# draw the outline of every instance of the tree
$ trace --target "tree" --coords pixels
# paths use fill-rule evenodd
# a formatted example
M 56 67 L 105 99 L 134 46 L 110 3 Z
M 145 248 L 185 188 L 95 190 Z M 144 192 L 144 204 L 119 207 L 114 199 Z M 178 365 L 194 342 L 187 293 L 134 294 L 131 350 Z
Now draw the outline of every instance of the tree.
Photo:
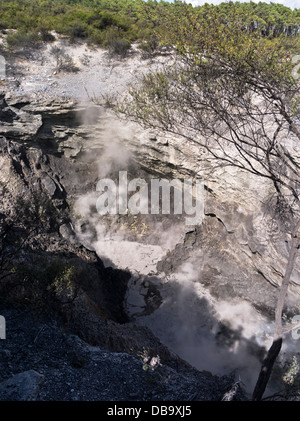
M 164 131 L 195 143 L 207 153 L 205 159 L 218 166 L 233 166 L 270 181 L 274 191 L 274 221 L 285 234 L 290 248 L 284 276 L 278 290 L 278 299 L 275 311 L 275 331 L 272 345 L 265 357 L 253 395 L 253 400 L 261 400 L 282 344 L 283 334 L 295 326 L 284 327 L 282 317 L 288 288 L 300 245 L 300 163 L 292 152 L 291 145 L 299 151 L 300 131 L 299 84 L 291 76 L 293 55 L 299 47 L 299 37 L 289 42 L 282 36 L 269 40 L 261 31 L 247 31 L 247 17 L 233 3 L 229 3 L 225 14 L 216 8 L 207 5 L 203 8 L 194 10 L 184 4 L 177 5 L 176 10 L 161 15 L 165 43 L 175 49 L 177 63 L 157 71 L 151 71 L 142 77 L 140 85 L 131 86 L 127 95 L 117 106 L 117 110 L 123 115 L 146 126 Z

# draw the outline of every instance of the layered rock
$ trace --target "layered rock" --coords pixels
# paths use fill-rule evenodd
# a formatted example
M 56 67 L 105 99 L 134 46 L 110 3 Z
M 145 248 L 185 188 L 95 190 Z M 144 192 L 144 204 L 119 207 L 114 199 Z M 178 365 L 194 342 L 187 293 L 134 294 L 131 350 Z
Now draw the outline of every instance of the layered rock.
M 14 139 L 13 135 L 1 138 L 1 186 L 5 192 L 2 203 L 2 212 L 11 213 L 16 212 L 14 198 L 22 197 L 30 202 L 35 197 L 47 197 L 53 207 L 53 215 L 37 234 L 31 235 L 24 244 L 21 255 L 17 255 L 14 262 L 16 268 L 22 266 L 22 274 L 28 273 L 30 280 L 27 284 L 14 274 L 8 284 L 2 283 L 1 290 L 5 292 L 6 301 L 20 302 L 27 300 L 35 307 L 40 304 L 40 309 L 47 310 L 63 319 L 68 327 L 82 336 L 91 343 L 101 345 L 109 349 L 136 352 L 143 348 L 143 343 L 147 343 L 152 348 L 164 346 L 146 329 L 137 327 L 128 328 L 128 334 L 117 324 L 127 322 L 123 301 L 130 273 L 124 271 L 105 267 L 97 255 L 79 243 L 70 218 L 68 196 L 62 181 L 67 175 L 66 158 L 61 158 L 60 154 L 56 155 L 51 147 L 44 150 L 43 145 L 44 138 L 40 138 L 35 132 L 29 140 L 26 133 L 23 139 Z M 4 124 L 0 129 L 1 133 L 8 135 Z M 70 268 L 74 273 L 69 277 L 65 275 Z M 57 103 L 53 110 L 55 116 L 59 108 Z M 68 183 L 76 189 L 72 179 L 68 179 Z M 24 112 L 30 122 L 32 114 Z M 169 355 L 169 351 L 165 349 L 160 353 Z M 44 114 L 38 116 L 41 121 L 45 118 Z M 62 279 L 58 276 L 60 267 Z M 11 124 L 15 124 L 15 116 Z M 51 273 L 55 275 L 51 281 Z M 47 113 L 50 107 L 48 103 Z M 12 110 L 6 106 L 6 110 Z
M 101 173 L 101 156 L 106 155 L 109 144 L 123 147 L 130 157 L 118 163 L 117 167 L 124 169 L 135 163 L 133 174 L 139 174 L 141 170 L 153 176 L 184 179 L 183 178 L 201 176 L 201 167 L 203 160 L 203 152 L 198 150 L 196 145 L 182 143 L 174 138 L 160 138 L 132 124 L 120 122 L 110 113 L 92 104 L 79 104 L 74 101 L 53 100 L 33 101 L 23 97 L 15 98 L 2 96 L 2 113 L 12 119 L 7 123 L 7 117 L 1 117 L 4 121 L 0 131 L 7 139 L 4 148 L 10 152 L 10 161 L 3 162 L 2 180 L 11 178 L 11 171 L 21 171 L 22 186 L 39 182 L 46 193 L 61 208 L 72 207 L 78 198 L 89 192 L 95 191 L 95 187 Z M 273 231 L 272 217 L 268 203 L 272 186 L 236 169 L 215 172 L 209 179 L 205 179 L 205 218 L 203 224 L 186 237 L 159 265 L 159 270 L 168 273 L 177 269 L 185 261 L 197 262 L 201 281 L 221 297 L 227 287 L 229 293 L 247 300 L 261 308 L 265 305 L 270 309 L 274 308 L 276 289 L 283 275 L 287 257 L 284 233 Z M 14 156 L 20 156 L 20 143 L 26 146 L 26 158 L 29 164 L 20 166 Z M 298 295 L 299 269 L 295 268 L 292 278 L 291 290 Z M 227 285 L 224 291 L 223 285 Z
M 152 246 L 162 245 L 161 251 L 155 248 L 155 258 L 143 274 L 140 291 L 145 299 L 139 312 L 143 316 L 158 308 L 163 301 L 156 291 L 165 279 L 180 271 L 182 266 L 187 264 L 193 267 L 193 282 L 204 287 L 218 300 L 245 300 L 265 315 L 273 315 L 278 286 L 283 276 L 288 255 L 285 233 L 274 229 L 272 214 L 272 186 L 248 174 L 236 169 L 219 169 L 205 176 L 205 217 L 202 225 L 195 227 L 186 227 L 180 218 L 136 218 L 130 215 L 108 219 L 98 217 L 95 207 L 96 182 L 103 176 L 117 180 L 119 169 L 128 170 L 131 177 L 153 178 L 159 177 L 184 179 L 203 176 L 204 155 L 197 145 L 174 138 L 146 131 L 134 124 L 117 120 L 114 114 L 92 103 L 70 99 L 22 96 L 18 97 L 14 93 L 1 96 L 0 117 L 2 124 L 0 129 L 2 153 L 1 162 L 1 183 L 8 184 L 11 195 L 21 194 L 36 184 L 49 197 L 58 211 L 54 248 L 49 243 L 43 252 L 57 251 L 67 247 L 68 252 L 79 259 L 82 238 L 88 239 L 84 244 L 91 250 L 104 233 L 98 229 L 98 222 L 105 226 L 105 234 L 121 230 L 121 239 Z M 118 278 L 118 272 L 108 272 L 107 266 L 114 267 L 121 259 L 113 261 L 114 253 L 100 269 L 100 304 L 94 300 L 94 284 L 91 293 L 83 289 L 81 301 L 77 299 L 64 315 L 75 331 L 91 344 L 98 344 L 120 351 L 134 349 L 135 353 L 142 342 L 148 345 L 155 343 L 153 350 L 158 349 L 168 359 L 169 351 L 161 349 L 148 331 L 116 325 L 115 321 L 127 321 L 122 306 L 125 290 L 118 296 L 114 311 L 110 313 L 107 298 L 113 295 L 113 291 L 103 296 L 104 280 Z M 297 301 L 299 294 L 299 263 L 292 274 L 290 293 L 291 303 Z M 179 226 L 180 235 L 168 246 L 160 240 L 164 232 L 171 232 L 173 226 Z M 87 208 L 80 214 L 76 205 L 80 198 Z M 94 253 L 85 251 L 94 264 L 100 265 Z M 41 252 L 43 244 L 40 240 L 34 252 Z M 105 246 L 105 242 L 98 251 L 100 258 Z M 64 240 L 58 240 L 57 231 Z M 123 287 L 129 279 L 126 274 Z M 114 322 L 102 322 L 107 318 Z M 85 305 L 90 309 L 86 314 Z M 157 279 L 149 279 L 153 274 Z M 113 318 L 121 314 L 121 318 Z

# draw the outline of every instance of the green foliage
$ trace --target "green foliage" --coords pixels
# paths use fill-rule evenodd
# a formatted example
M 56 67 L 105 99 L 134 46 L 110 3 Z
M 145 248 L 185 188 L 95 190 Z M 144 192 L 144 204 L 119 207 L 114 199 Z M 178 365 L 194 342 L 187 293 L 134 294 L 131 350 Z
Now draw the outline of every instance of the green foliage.
M 77 38 L 85 39 L 88 35 L 88 26 L 80 22 L 76 22 L 75 24 L 71 26 L 68 30 L 68 34 L 71 40 L 72 41 L 73 41 Z
M 108 47 L 111 52 L 115 54 L 117 54 L 124 57 L 127 53 L 130 48 L 131 44 L 128 40 L 124 38 L 124 34 L 123 30 L 118 27 L 110 26 L 105 31 L 103 37 L 103 42 L 104 46 Z
M 122 39 L 132 42 L 138 39 L 146 41 L 140 47 L 151 53 L 156 46 L 153 42 L 153 36 L 161 35 L 162 29 L 161 15 L 163 14 L 172 21 L 172 16 L 182 19 L 182 5 L 180 1 L 173 2 L 149 0 L 146 2 L 142 0 L 41 0 L 0 0 L 0 28 L 17 29 L 27 34 L 35 30 L 40 31 L 41 26 L 47 26 L 47 32 L 42 32 L 42 39 L 46 42 L 49 31 L 54 30 L 73 39 L 79 38 L 86 39 L 96 44 L 105 45 L 106 41 L 105 31 L 111 27 L 120 29 L 123 34 Z M 194 8 L 190 5 L 186 6 L 202 24 L 210 19 L 212 11 L 218 11 L 225 24 L 230 23 L 233 17 L 231 11 L 235 8 L 235 15 L 241 22 L 245 32 L 259 33 L 270 39 L 282 35 L 288 38 L 299 35 L 300 17 L 300 9 L 292 10 L 282 5 L 273 3 L 269 4 L 261 2 L 257 3 L 251 2 L 247 3 L 229 2 L 214 6 L 205 5 Z
M 145 36 L 139 44 L 138 46 L 140 50 L 144 53 L 145 57 L 147 57 L 151 56 L 157 52 L 158 50 L 159 44 L 159 40 L 157 36 L 150 34 L 152 35 Z
M 140 86 L 133 85 L 129 93 L 128 101 L 120 105 L 120 111 L 151 127 L 167 130 L 180 121 L 182 126 L 186 124 L 190 132 L 194 127 L 197 133 L 199 125 L 205 128 L 208 109 L 215 113 L 214 98 L 227 98 L 229 91 L 232 99 L 236 100 L 235 108 L 239 106 L 239 101 L 247 92 L 260 93 L 265 97 L 281 95 L 282 90 L 290 94 L 285 99 L 286 104 L 293 101 L 293 110 L 297 110 L 298 101 L 295 102 L 297 87 L 291 77 L 293 67 L 292 58 L 295 51 L 300 51 L 300 38 L 282 35 L 271 39 L 258 31 L 250 30 L 245 24 L 247 16 L 231 3 L 227 4 L 225 17 L 223 9 L 212 6 L 192 9 L 187 5 L 178 2 L 172 11 L 161 11 L 161 42 L 175 50 L 179 59 L 176 64 L 157 73 L 151 72 L 144 77 Z M 224 112 L 223 120 L 230 113 L 228 107 Z M 187 110 L 194 110 L 190 115 L 189 123 L 187 117 Z M 184 68 L 180 62 L 185 63 Z
M 39 29 L 39 33 L 40 37 L 43 42 L 51 42 L 55 41 L 55 36 L 49 31 L 48 27 L 44 26 L 41 26 Z
M 131 45 L 130 42 L 125 39 L 118 38 L 114 38 L 110 40 L 109 45 L 110 50 L 114 53 L 120 56 L 124 57 L 127 53 L 130 48 Z
M 23 49 L 34 48 L 38 48 L 41 44 L 41 38 L 37 31 L 27 32 L 23 29 L 20 29 L 15 32 L 8 34 L 6 38 L 6 42 L 8 46 L 9 49 L 17 49 L 21 48 Z

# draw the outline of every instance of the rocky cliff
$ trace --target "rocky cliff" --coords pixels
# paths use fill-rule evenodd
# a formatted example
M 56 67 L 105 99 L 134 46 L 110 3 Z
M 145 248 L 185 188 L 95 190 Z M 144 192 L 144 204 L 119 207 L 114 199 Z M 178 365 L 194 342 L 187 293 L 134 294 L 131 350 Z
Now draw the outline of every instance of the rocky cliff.
M 75 137 L 79 138 L 82 143 L 89 138 L 90 128 L 78 124 L 78 112 L 83 109 L 72 102 L 57 101 L 32 103 L 27 99 L 1 94 L 1 185 L 3 189 L 2 211 L 6 214 L 17 212 L 13 198 L 20 197 L 30 201 L 37 197 L 45 197 L 51 201 L 53 212 L 42 229 L 28 238 L 20 253 L 13 258 L 14 267 L 22 266 L 22 272 L 17 271 L 1 284 L 2 300 L 1 313 L 6 319 L 7 338 L 1 342 L 2 370 L 0 388 L 0 400 L 7 400 L 219 400 L 230 388 L 233 380 L 230 376 L 219 378 L 207 373 L 200 373 L 172 352 L 146 327 L 131 323 L 124 307 L 124 300 L 131 272 L 105 265 L 97 254 L 82 245 L 74 229 L 72 210 L 75 199 L 91 190 L 96 176 L 93 164 L 77 158 L 78 153 L 68 153 L 75 148 L 80 152 L 86 151 L 77 145 Z M 154 370 L 145 371 L 145 361 L 159 355 L 159 366 Z M 77 179 L 86 181 L 79 185 L 73 181 Z M 64 275 L 72 268 L 71 276 Z M 62 272 L 62 279 L 56 276 Z
M 205 199 L 203 224 L 188 228 L 181 217 L 127 215 L 102 217 L 96 211 L 96 183 L 101 178 L 108 177 L 117 181 L 119 171 L 127 171 L 129 177 L 178 179 L 203 177 L 203 153 L 196 145 L 147 131 L 132 123 L 121 121 L 110 111 L 90 100 L 109 91 L 122 91 L 137 69 L 161 64 L 164 58 L 142 63 L 136 52 L 121 62 L 100 52 L 88 51 L 86 46 L 80 45 L 72 50 L 81 68 L 77 75 L 52 74 L 48 50 L 39 53 L 30 61 L 14 57 L 8 65 L 8 77 L 0 97 L 1 174 L 0 182 L 5 191 L 2 210 L 10 211 L 13 197 L 21 196 L 29 200 L 37 195 L 46 197 L 55 209 L 46 230 L 42 230 L 27 242 L 21 259 L 36 279 L 48 278 L 53 298 L 47 307 L 64 326 L 91 346 L 101 347 L 94 352 L 87 345 L 83 345 L 90 364 L 95 360 L 103 362 L 109 356 L 108 365 L 116 358 L 120 363 L 124 355 L 104 354 L 103 350 L 126 353 L 129 366 L 137 364 L 136 356 L 145 349 L 153 356 L 159 355 L 161 362 L 169 367 L 187 378 L 192 371 L 197 378 L 200 374 L 180 359 L 186 360 L 199 369 L 222 374 L 238 369 L 250 390 L 255 379 L 261 353 L 271 330 L 277 288 L 282 278 L 287 257 L 287 252 L 284 234 L 272 226 L 272 199 L 270 186 L 238 170 L 219 169 L 211 173 L 205 172 Z M 75 269 L 76 274 L 60 288 L 47 274 L 53 266 Z M 293 272 L 290 294 L 290 305 L 297 303 L 299 292 L 299 265 Z M 6 297 L 23 302 L 30 290 L 18 288 Z M 207 385 L 209 393 L 199 399 L 218 399 L 220 395 L 218 379 L 213 376 L 216 393 Z M 27 362 L 20 370 L 40 370 L 41 366 Z M 38 396 L 50 400 L 51 386 Z M 21 60 L 22 75 L 16 73 L 16 60 Z M 211 382 L 211 376 L 202 373 L 201 382 Z M 9 346 L 2 351 L 11 359 L 12 352 Z M 17 372 L 15 368 L 6 372 L 3 379 Z M 171 397 L 178 400 L 182 391 L 178 389 Z M 78 399 L 90 399 L 84 392 L 77 394 Z M 184 399 L 196 396 L 192 388 Z M 89 67 L 81 59 L 89 55 Z M 65 394 L 63 399 L 70 399 L 71 394 Z M 228 384 L 221 388 L 224 394 Z

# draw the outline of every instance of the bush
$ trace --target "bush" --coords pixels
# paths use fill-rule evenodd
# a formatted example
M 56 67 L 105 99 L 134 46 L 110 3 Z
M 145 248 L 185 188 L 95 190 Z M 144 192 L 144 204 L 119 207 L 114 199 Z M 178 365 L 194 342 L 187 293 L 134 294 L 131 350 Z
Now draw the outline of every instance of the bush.
M 156 53 L 159 45 L 157 38 L 154 37 L 150 38 L 150 39 L 142 41 L 138 46 L 139 48 L 145 56 L 150 56 Z
M 53 55 L 56 61 L 56 70 L 59 71 L 75 72 L 79 70 L 77 66 L 75 64 L 72 58 L 69 54 L 66 53 L 64 49 L 56 46 L 55 46 L 51 48 L 50 53 L 52 55 Z
M 93 45 L 93 44 L 100 45 L 104 45 L 104 39 L 103 34 L 100 30 L 94 29 L 90 31 L 89 32 L 89 36 L 87 40 L 87 43 Z
M 79 22 L 69 28 L 68 33 L 68 34 L 70 37 L 71 41 L 73 41 L 77 38 L 81 38 L 83 39 L 87 37 L 88 35 L 88 28 L 83 23 Z
M 55 41 L 55 36 L 49 31 L 50 30 L 44 27 L 41 27 L 39 30 L 39 34 L 42 41 L 45 42 L 51 42 Z
M 8 34 L 6 38 L 6 42 L 9 48 L 9 49 L 24 48 L 39 48 L 41 44 L 41 38 L 38 33 L 39 32 L 28 32 L 24 30 L 18 30 L 18 31 Z
M 78 259 L 68 260 L 60 256 L 54 257 L 43 255 L 39 255 L 36 257 L 28 256 L 27 261 L 20 262 L 16 262 L 13 267 L 11 285 L 15 285 L 10 295 L 5 289 L 2 290 L 6 292 L 4 300 L 11 300 L 15 303 L 22 302 L 37 311 L 52 312 L 58 305 L 70 303 L 78 296 L 82 280 L 86 275 L 84 268 Z
M 111 52 L 120 56 L 125 57 L 127 53 L 131 46 L 130 42 L 125 39 L 115 38 L 114 38 L 109 41 L 108 46 Z
M 103 30 L 111 26 L 116 25 L 116 17 L 111 13 L 107 11 L 103 11 L 98 17 L 94 17 L 90 19 L 89 23 L 92 24 L 93 27 L 99 30 Z
M 124 37 L 122 29 L 119 28 L 114 26 L 112 26 L 103 31 L 104 46 L 108 47 L 111 53 L 117 54 L 123 57 L 126 55 L 131 46 L 130 42 L 126 39 Z

